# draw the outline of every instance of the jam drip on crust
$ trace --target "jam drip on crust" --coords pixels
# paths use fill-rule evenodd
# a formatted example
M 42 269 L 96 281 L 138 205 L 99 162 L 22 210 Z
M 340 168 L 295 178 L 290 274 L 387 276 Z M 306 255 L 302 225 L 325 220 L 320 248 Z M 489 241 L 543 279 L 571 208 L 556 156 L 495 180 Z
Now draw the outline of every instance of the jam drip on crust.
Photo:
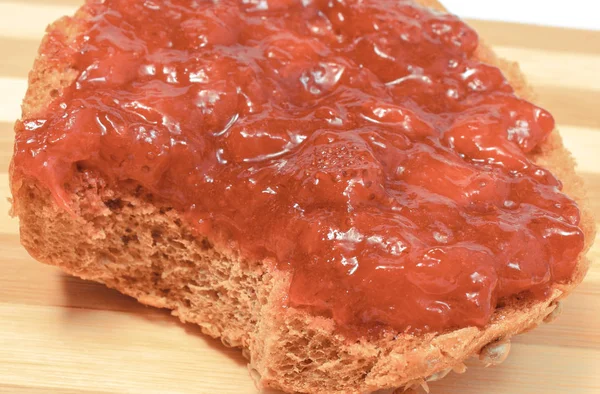
M 91 0 L 83 7 L 87 25 L 71 49 L 79 76 L 40 116 L 22 120 L 16 142 L 15 175 L 34 177 L 52 190 L 58 201 L 68 201 L 64 185 L 79 167 L 99 172 L 114 187 L 131 180 L 182 212 L 199 233 L 239 250 L 244 258 L 264 260 L 292 273 L 288 305 L 333 318 L 341 331 L 387 328 L 403 331 L 438 331 L 487 323 L 500 298 L 523 293 L 544 298 L 553 283 L 569 280 L 584 244 L 577 205 L 561 192 L 561 183 L 548 171 L 532 163 L 527 156 L 553 131 L 554 120 L 548 112 L 517 97 L 498 68 L 480 62 L 473 56 L 479 42 L 475 32 L 454 16 L 438 13 L 403 0 L 163 0 Z M 59 31 L 52 31 L 49 40 L 64 41 Z

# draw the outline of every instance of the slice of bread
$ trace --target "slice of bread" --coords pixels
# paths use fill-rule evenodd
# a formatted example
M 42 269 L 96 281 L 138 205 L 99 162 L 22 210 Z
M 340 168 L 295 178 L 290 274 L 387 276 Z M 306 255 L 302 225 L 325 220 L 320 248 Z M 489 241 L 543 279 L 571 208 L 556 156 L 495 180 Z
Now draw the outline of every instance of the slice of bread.
M 235 250 L 217 249 L 209 239 L 198 237 L 179 213 L 135 184 L 117 190 L 111 189 L 101 177 L 87 170 L 80 170 L 68 184 L 71 213 L 58 205 L 48 189 L 32 178 L 14 177 L 16 168 L 12 165 L 13 214 L 20 218 L 21 241 L 34 258 L 44 263 L 58 266 L 70 274 L 103 283 L 148 305 L 171 309 L 182 321 L 199 324 L 207 335 L 220 338 L 226 346 L 241 347 L 249 362 L 250 373 L 258 385 L 293 392 L 322 393 L 356 393 L 388 388 L 407 387 L 443 377 L 449 370 L 464 371 L 464 359 L 479 354 L 490 365 L 503 360 L 509 337 L 532 328 L 553 315 L 558 302 L 583 279 L 588 266 L 583 252 L 571 282 L 554 286 L 550 297 L 543 301 L 516 297 L 502 301 L 486 328 L 469 327 L 444 333 L 416 335 L 401 333 L 374 340 L 351 341 L 338 333 L 331 319 L 312 316 L 303 311 L 284 306 L 291 275 L 260 263 L 241 260 Z M 45 37 L 29 79 L 29 88 L 23 104 L 23 118 L 30 118 L 42 113 L 54 97 L 73 82 L 79 72 L 72 68 L 70 60 L 75 36 L 81 32 L 86 15 L 79 11 L 74 18 L 63 18 L 48 28 L 57 34 Z M 585 195 L 581 179 L 575 174 L 573 158 L 563 146 L 556 130 L 531 156 L 535 162 L 549 169 L 564 183 L 564 192 L 577 201 L 582 209 L 581 226 L 589 243 L 593 238 L 594 222 L 585 206 Z M 481 44 L 477 55 L 484 61 L 500 67 L 520 96 L 532 100 L 532 93 L 516 65 L 497 58 L 489 48 Z M 419 0 L 421 4 L 442 11 L 443 7 L 435 1 Z M 23 131 L 23 125 L 17 121 L 16 133 Z

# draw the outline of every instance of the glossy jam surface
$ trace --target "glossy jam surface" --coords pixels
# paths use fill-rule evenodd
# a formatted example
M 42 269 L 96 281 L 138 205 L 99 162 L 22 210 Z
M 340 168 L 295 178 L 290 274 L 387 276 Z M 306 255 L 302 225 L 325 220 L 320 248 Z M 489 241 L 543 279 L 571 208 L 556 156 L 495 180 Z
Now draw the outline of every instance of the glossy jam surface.
M 85 34 L 78 38 L 74 64 L 80 75 L 40 118 L 24 119 L 16 143 L 15 166 L 18 174 L 37 177 L 60 197 L 76 166 L 99 172 L 113 186 L 132 180 L 183 213 L 200 233 L 238 248 L 244 258 L 263 259 L 293 274 L 287 303 L 334 319 L 341 329 L 390 327 L 395 330 L 440 330 L 487 323 L 500 298 L 524 292 L 543 298 L 552 283 L 568 280 L 584 244 L 577 206 L 560 191 L 561 185 L 548 171 L 533 164 L 526 155 L 550 134 L 555 123 L 549 113 L 517 97 L 499 70 L 474 58 L 478 35 L 455 17 L 433 12 L 403 0 L 163 0 L 90 0 L 83 10 L 91 15 Z

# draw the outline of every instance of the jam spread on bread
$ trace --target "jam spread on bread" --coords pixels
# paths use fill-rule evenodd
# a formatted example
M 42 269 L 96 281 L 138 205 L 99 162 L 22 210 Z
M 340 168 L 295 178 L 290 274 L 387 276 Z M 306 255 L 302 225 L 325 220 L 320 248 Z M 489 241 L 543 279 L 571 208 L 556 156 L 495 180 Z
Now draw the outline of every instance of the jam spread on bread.
M 477 34 L 455 16 L 437 13 L 403 0 L 110 0 L 90 1 L 80 12 L 87 13 L 73 42 L 47 59 L 65 62 L 78 72 L 74 82 L 56 94 L 46 111 L 21 122 L 13 165 L 18 176 L 36 177 L 68 210 L 70 178 L 81 169 L 98 174 L 115 190 L 125 182 L 134 183 L 183 214 L 196 231 L 220 247 L 237 249 L 242 259 L 261 260 L 292 276 L 286 304 L 333 319 L 342 330 L 390 328 L 401 331 L 436 331 L 487 324 L 500 299 L 516 295 L 544 298 L 554 283 L 569 281 L 584 243 L 576 204 L 561 192 L 561 182 L 530 159 L 555 126 L 550 113 L 518 97 L 499 70 L 476 59 Z

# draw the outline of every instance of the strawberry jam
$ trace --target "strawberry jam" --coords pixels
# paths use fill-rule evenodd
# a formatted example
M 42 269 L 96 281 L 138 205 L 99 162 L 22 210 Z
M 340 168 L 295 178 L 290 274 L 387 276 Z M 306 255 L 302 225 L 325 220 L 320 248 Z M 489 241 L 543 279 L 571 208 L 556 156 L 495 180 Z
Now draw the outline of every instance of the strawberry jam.
M 287 305 L 332 318 L 341 330 L 386 327 L 396 330 L 437 331 L 487 323 L 499 300 L 520 293 L 543 299 L 553 283 L 569 281 L 584 243 L 576 204 L 562 193 L 560 181 L 527 158 L 555 127 L 550 113 L 518 97 L 498 68 L 482 63 L 473 55 L 479 43 L 476 33 L 454 16 L 438 13 L 404 0 L 91 0 L 83 8 L 82 31 L 72 45 L 53 55 L 57 63 L 67 57 L 79 74 L 75 81 L 57 96 L 44 114 L 21 120 L 15 148 L 15 176 L 37 177 L 68 209 L 67 183 L 78 167 L 101 174 L 112 187 L 132 181 L 181 212 L 200 234 L 207 236 L 218 246 L 235 247 L 243 258 L 260 260 L 292 275 Z M 49 37 L 56 42 L 64 40 L 56 30 Z

